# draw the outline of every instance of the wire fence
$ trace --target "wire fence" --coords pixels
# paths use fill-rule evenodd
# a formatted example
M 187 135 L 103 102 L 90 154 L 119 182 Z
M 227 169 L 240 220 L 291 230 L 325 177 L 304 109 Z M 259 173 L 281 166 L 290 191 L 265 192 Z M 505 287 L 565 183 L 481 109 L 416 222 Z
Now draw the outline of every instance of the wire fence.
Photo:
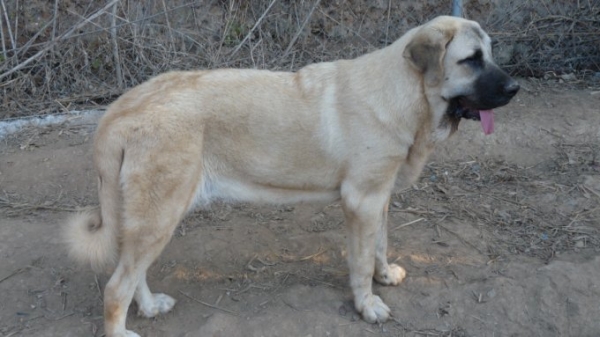
M 452 13 L 452 1 L 364 0 L 335 1 L 331 0 L 171 0 L 110 0 L 102 2 L 84 1 L 0 0 L 0 89 L 2 96 L 0 103 L 0 119 L 36 114 L 44 114 L 108 103 L 127 89 L 167 70 L 227 67 L 248 67 L 293 70 L 310 63 L 355 57 L 391 43 L 409 29 L 439 15 Z M 579 80 L 600 77 L 600 0 L 565 1 L 561 0 L 470 0 L 462 5 L 464 16 L 479 22 L 493 38 L 496 60 L 514 75 L 540 77 L 550 73 L 558 75 L 567 74 Z

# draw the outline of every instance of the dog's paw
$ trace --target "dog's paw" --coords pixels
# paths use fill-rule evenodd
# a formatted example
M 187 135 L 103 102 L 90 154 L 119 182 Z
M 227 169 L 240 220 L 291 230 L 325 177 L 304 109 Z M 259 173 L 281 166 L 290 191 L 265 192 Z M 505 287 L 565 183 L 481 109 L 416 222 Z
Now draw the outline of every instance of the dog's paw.
M 163 314 L 168 312 L 172 309 L 176 302 L 174 298 L 162 293 L 156 293 L 152 295 L 152 301 L 147 302 L 146 305 L 142 306 L 140 305 L 138 312 L 139 315 L 149 318 L 154 317 L 159 314 Z
M 400 266 L 396 264 L 390 264 L 387 269 L 383 271 L 379 271 L 375 273 L 374 278 L 377 282 L 383 285 L 397 285 L 402 282 L 405 277 L 406 277 L 406 273 L 405 269 Z
M 390 314 L 390 309 L 383 301 L 379 296 L 371 294 L 365 296 L 360 303 L 355 303 L 355 306 L 358 312 L 360 312 L 364 320 L 369 323 L 383 323 L 389 318 Z
M 122 337 L 141 337 L 140 335 L 132 331 L 128 330 L 126 330 L 126 332 L 124 336 Z
M 124 330 L 120 332 L 113 332 L 109 334 L 106 334 L 115 337 L 141 337 L 141 336 L 133 331 L 129 330 Z

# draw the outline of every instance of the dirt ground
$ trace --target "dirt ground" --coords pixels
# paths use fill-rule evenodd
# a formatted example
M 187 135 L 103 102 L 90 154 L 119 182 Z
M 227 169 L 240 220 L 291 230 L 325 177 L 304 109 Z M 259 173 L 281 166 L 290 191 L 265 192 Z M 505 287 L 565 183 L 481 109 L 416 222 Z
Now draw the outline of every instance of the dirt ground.
M 524 88 L 512 103 L 496 112 L 496 133 L 485 138 L 476 122 L 463 121 L 459 133 L 438 150 L 416 185 L 396 188 L 390 210 L 389 259 L 405 266 L 409 277 L 398 287 L 375 286 L 375 290 L 392 309 L 394 319 L 378 326 L 362 322 L 352 306 L 345 259 L 345 232 L 339 205 L 294 205 L 290 206 L 218 205 L 190 214 L 178 228 L 170 244 L 149 271 L 149 283 L 153 291 L 168 293 L 178 300 L 173 312 L 155 319 L 137 318 L 134 303 L 129 314 L 127 327 L 145 336 L 493 336 L 600 336 L 600 92 L 595 88 L 573 90 L 558 86 L 549 87 L 523 81 Z M 85 118 L 75 117 L 59 126 L 27 129 L 0 140 L 0 336 L 102 336 L 102 290 L 109 275 L 95 275 L 89 267 L 75 265 L 68 259 L 59 230 L 73 208 L 97 203 L 95 178 L 91 163 L 91 138 L 100 112 Z

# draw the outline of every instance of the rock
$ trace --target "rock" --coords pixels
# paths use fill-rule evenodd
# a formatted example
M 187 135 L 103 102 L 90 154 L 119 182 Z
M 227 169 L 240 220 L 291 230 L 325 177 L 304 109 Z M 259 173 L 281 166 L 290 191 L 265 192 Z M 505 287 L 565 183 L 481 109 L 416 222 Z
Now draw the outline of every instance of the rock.
M 574 73 L 570 73 L 568 74 L 564 74 L 560 75 L 560 78 L 566 81 L 576 81 L 577 79 L 576 75 Z

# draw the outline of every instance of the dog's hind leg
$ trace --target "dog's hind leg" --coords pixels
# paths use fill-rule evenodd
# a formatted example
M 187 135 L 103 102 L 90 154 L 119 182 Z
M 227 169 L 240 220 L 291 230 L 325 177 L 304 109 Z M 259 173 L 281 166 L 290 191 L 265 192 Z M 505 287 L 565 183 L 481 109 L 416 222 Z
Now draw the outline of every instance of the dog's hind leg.
M 168 240 L 165 236 L 157 240 L 148 240 L 149 238 L 140 237 L 136 240 L 126 239 L 129 243 L 123 246 L 120 259 L 116 269 L 105 288 L 104 303 L 105 328 L 107 336 L 114 337 L 130 337 L 139 336 L 135 333 L 125 329 L 125 322 L 129 305 L 138 286 L 141 283 L 145 284 L 146 271 L 160 252 Z M 137 297 L 139 302 L 148 307 L 154 305 L 153 299 L 144 298 L 144 296 L 152 296 L 146 286 L 147 293 Z M 142 253 L 142 250 L 152 245 L 151 252 Z
M 138 305 L 139 311 L 143 316 L 150 317 L 167 312 L 174 306 L 175 300 L 168 295 L 157 293 L 151 293 L 146 281 L 146 271 L 158 256 L 169 241 L 175 228 L 192 204 L 200 175 L 200 164 L 184 160 L 178 161 L 176 156 L 172 156 L 170 162 L 163 162 L 157 157 L 152 157 L 153 161 L 131 160 L 131 166 L 124 169 L 123 184 L 123 204 L 122 227 L 120 233 L 120 258 L 116 269 L 106 286 L 104 300 L 104 310 L 106 335 L 110 337 L 119 336 L 138 336 L 134 332 L 126 330 L 125 323 L 128 307 L 134 297 Z
M 146 271 L 158 256 L 171 238 L 173 229 L 186 211 L 181 205 L 177 210 L 164 210 L 159 217 L 155 218 L 153 212 L 149 212 L 149 217 L 136 219 L 129 217 L 123 221 L 125 226 L 137 227 L 133 230 L 124 229 L 121 239 L 121 250 L 120 259 L 116 269 L 106 286 L 104 300 L 105 327 L 107 336 L 138 336 L 132 332 L 125 330 L 125 320 L 128 308 L 134 295 L 139 307 L 139 311 L 143 316 L 152 317 L 159 313 L 164 313 L 170 310 L 175 303 L 175 299 L 163 294 L 151 294 L 146 281 Z

